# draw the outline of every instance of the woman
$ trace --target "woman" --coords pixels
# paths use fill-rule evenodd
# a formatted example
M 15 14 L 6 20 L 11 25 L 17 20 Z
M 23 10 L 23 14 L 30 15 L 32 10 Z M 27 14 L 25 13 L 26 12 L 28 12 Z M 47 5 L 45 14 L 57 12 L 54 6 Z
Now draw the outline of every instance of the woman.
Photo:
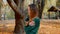
M 25 24 L 25 30 L 26 34 L 37 34 L 37 32 L 39 28 L 40 24 L 40 19 L 36 16 L 38 16 L 38 12 L 37 8 L 35 4 L 30 4 L 28 7 L 28 17 L 25 19 L 26 23 L 25 21 L 26 26 Z

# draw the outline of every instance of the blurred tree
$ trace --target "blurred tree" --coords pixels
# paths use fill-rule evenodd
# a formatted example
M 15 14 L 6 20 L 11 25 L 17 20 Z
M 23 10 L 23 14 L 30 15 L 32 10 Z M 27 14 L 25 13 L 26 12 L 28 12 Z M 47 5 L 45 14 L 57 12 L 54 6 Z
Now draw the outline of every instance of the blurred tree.
M 33 0 L 33 4 L 35 4 L 35 0 Z
M 37 0 L 38 8 L 38 13 L 39 13 L 38 17 L 41 18 L 42 16 L 43 9 L 45 5 L 45 0 Z
M 24 0 L 7 0 L 7 1 L 10 6 L 14 11 L 15 15 L 15 21 L 16 21 L 15 25 L 15 29 L 14 30 L 15 34 L 24 34 L 24 19 L 23 21 L 24 13 L 23 12 Z
M 60 8 L 60 0 L 58 0 L 56 4 L 57 7 Z
M 4 1 L 0 0 L 0 19 L 1 21 L 1 17 L 2 13 L 1 15 L 1 10 L 2 2 Z
M 0 21 L 1 19 L 1 1 L 0 3 Z

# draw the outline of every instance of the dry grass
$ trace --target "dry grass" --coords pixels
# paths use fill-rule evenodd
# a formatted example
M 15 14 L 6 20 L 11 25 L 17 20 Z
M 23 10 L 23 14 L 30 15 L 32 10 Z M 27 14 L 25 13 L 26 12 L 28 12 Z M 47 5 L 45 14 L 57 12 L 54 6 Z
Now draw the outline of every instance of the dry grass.
M 38 34 L 60 34 L 60 20 L 42 20 L 41 23 L 40 28 L 38 32 Z
M 43 20 L 45 19 L 41 20 L 40 27 L 38 33 L 39 34 L 60 34 L 60 20 Z M 14 27 L 15 25 L 14 20 L 7 20 L 5 21 L 0 21 L 0 34 L 13 34 Z

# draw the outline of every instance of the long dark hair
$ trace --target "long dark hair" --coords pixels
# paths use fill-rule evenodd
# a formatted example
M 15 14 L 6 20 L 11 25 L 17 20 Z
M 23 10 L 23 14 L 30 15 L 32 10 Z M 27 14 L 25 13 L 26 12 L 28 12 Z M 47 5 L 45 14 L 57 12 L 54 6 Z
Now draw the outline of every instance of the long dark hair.
M 31 15 L 30 17 L 33 18 L 38 14 L 37 6 L 34 4 L 30 4 L 29 7 L 30 7 Z

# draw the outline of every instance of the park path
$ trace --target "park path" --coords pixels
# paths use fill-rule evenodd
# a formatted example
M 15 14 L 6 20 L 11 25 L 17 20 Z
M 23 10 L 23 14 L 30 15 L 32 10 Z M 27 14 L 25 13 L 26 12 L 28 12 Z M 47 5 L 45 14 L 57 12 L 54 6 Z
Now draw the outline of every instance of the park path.
M 60 20 L 54 20 L 42 19 L 40 24 L 40 28 L 39 29 L 38 34 L 60 34 Z M 13 34 L 14 27 L 15 25 L 14 20 L 6 20 L 4 21 L 0 21 L 0 34 Z

